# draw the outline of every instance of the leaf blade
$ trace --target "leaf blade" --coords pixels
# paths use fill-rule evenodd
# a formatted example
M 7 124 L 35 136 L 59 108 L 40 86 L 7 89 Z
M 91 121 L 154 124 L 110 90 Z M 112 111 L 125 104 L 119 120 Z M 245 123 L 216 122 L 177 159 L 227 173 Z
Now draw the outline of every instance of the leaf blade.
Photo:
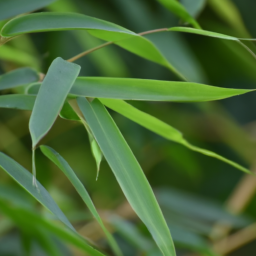
M 155 80 L 139 79 L 114 78 L 96 77 L 79 77 L 75 82 L 69 93 L 76 96 L 81 96 L 97 98 L 107 98 L 129 100 L 163 101 L 186 102 L 199 102 L 223 99 L 249 92 L 252 90 L 238 89 L 233 89 L 223 88 L 188 82 L 175 82 Z
M 7 89 L 9 89 L 24 85 L 39 81 L 39 76 L 37 72 L 32 69 L 28 68 L 21 68 L 12 71 L 0 76 L 0 90 Z
M 118 246 L 116 242 L 105 226 L 92 201 L 87 191 L 84 186 L 78 178 L 75 173 L 63 157 L 58 154 L 55 150 L 47 146 L 40 146 L 40 148 L 44 155 L 47 157 L 61 169 L 66 176 L 73 185 L 91 212 L 94 217 L 97 221 L 106 235 L 111 246 L 116 255 L 122 255 L 122 253 Z
M 38 191 L 32 184 L 32 174 L 29 172 L 23 167 L 15 161 L 6 155 L 1 152 L 0 153 L 0 165 L 3 170 L 9 175 L 20 185 L 29 193 L 39 202 L 45 207 L 49 210 L 61 221 L 68 227 L 72 230 L 75 231 L 74 227 L 72 225 L 57 205 L 50 195 L 42 185 L 38 182 L 38 186 L 40 190 L 40 194 Z
M 169 230 L 157 202 L 150 186 L 144 174 L 130 149 L 126 143 L 120 132 L 110 116 L 102 104 L 97 99 L 90 103 L 84 98 L 79 97 L 77 100 L 78 104 L 96 139 L 103 153 L 110 165 L 112 170 L 116 177 L 123 191 L 134 210 L 145 224 L 151 233 L 163 254 L 166 255 L 175 256 L 175 250 Z
M 60 58 L 58 58 L 53 61 L 43 82 L 38 93 L 29 123 L 29 128 L 31 135 L 34 148 L 50 129 L 57 117 L 72 86 L 75 80 L 78 75 L 80 70 L 80 66 L 72 63 L 67 62 Z
M 1 32 L 2 37 L 7 38 L 16 36 L 27 33 L 43 32 L 50 31 L 80 30 L 96 30 L 96 33 L 100 34 L 104 33 L 112 38 L 110 41 L 117 39 L 121 39 L 126 38 L 132 35 L 136 35 L 135 33 L 115 24 L 88 16 L 80 14 L 74 13 L 52 13 L 45 12 L 41 13 L 36 13 L 23 16 L 13 19 L 5 24 Z
M 200 153 L 220 160 L 246 173 L 252 174 L 248 169 L 238 164 L 211 151 L 194 146 L 184 139 L 182 133 L 171 126 L 152 116 L 137 109 L 124 101 L 119 100 L 107 99 L 99 99 L 104 105 L 126 117 L 131 120 L 135 122 L 149 130 L 169 140 L 173 141 L 182 145 L 190 149 L 190 150 L 195 151 Z

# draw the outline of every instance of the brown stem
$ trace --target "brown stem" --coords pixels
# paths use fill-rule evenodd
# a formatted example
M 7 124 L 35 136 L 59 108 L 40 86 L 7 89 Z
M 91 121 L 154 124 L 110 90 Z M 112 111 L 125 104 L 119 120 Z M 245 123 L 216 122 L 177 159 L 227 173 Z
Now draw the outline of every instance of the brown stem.
M 99 49 L 109 45 L 114 43 L 112 42 L 107 42 L 103 44 L 98 46 L 86 51 L 79 54 L 67 60 L 69 62 L 73 62 L 82 57 Z
M 113 44 L 115 42 L 107 42 L 91 49 L 81 53 L 67 60 L 69 62 L 73 62 L 82 57 L 86 56 L 86 55 L 91 53 L 106 46 Z M 158 29 L 142 32 L 138 34 L 138 35 L 142 36 L 148 34 L 156 33 L 159 32 L 168 31 L 168 28 L 160 28 L 162 29 Z

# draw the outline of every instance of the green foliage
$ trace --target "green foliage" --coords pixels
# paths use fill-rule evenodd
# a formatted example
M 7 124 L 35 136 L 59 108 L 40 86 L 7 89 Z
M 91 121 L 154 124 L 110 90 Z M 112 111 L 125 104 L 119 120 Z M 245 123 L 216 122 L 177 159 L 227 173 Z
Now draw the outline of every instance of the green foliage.
M 0 186 L 0 210 L 3 215 L 0 222 L 0 254 L 4 256 L 12 254 L 1 249 L 5 238 L 14 244 L 14 235 L 10 230 L 19 230 L 17 246 L 21 255 L 69 255 L 67 248 L 76 248 L 71 254 L 78 255 L 76 249 L 87 255 L 155 255 L 176 256 L 192 252 L 210 256 L 222 255 L 222 251 L 214 250 L 206 238 L 212 238 L 216 221 L 240 229 L 251 223 L 251 219 L 244 216 L 234 216 L 220 205 L 169 187 L 180 186 L 185 190 L 201 184 L 203 191 L 213 190 L 219 186 L 222 194 L 231 188 L 228 181 L 236 183 L 233 167 L 249 174 L 253 172 L 241 165 L 250 164 L 256 152 L 256 147 L 249 136 L 223 109 L 221 104 L 235 101 L 236 112 L 245 112 L 240 109 L 240 99 L 249 99 L 254 96 L 248 78 L 256 80 L 255 74 L 246 68 L 256 64 L 238 48 L 231 44 L 237 42 L 256 58 L 249 34 L 236 7 L 229 1 L 210 0 L 209 5 L 231 28 L 239 30 L 230 32 L 216 21 L 216 29 L 211 27 L 214 22 L 204 23 L 205 17 L 199 23 L 205 24 L 206 30 L 202 30 L 196 19 L 207 3 L 203 0 L 190 1 L 184 0 L 132 1 L 112 0 L 109 6 L 104 1 L 100 4 L 89 1 L 85 8 L 83 1 L 51 0 L 32 1 L 0 0 L 0 118 L 0 167 L 5 171 Z M 228 76 L 217 76 L 226 73 L 220 67 L 223 61 L 205 57 L 205 49 L 216 52 L 216 58 L 226 56 L 225 62 L 235 64 L 233 53 L 244 62 L 236 68 L 243 74 L 247 74 L 247 84 L 241 86 L 236 78 L 227 83 Z M 239 155 L 235 155 L 216 144 L 211 149 L 209 141 L 219 140 Z M 90 219 L 83 208 L 85 204 L 96 221 Z M 30 196 L 46 208 L 47 212 L 36 206 Z M 138 126 L 126 121 L 123 116 L 147 129 L 142 131 Z M 92 155 L 95 159 L 97 174 L 90 172 L 95 163 L 91 162 Z M 184 42 L 191 38 L 198 40 L 190 45 Z M 14 188 L 9 176 L 22 188 Z M 137 33 L 141 27 L 148 27 L 148 31 Z M 56 166 L 63 172 L 57 175 L 54 171 Z M 206 124 L 210 130 L 208 134 L 202 129 Z M 98 205 L 109 211 L 97 211 Z M 28 131 L 32 139 L 32 155 L 29 149 L 31 143 Z M 221 43 L 221 47 L 216 47 L 213 42 Z M 216 159 L 228 164 L 222 166 Z M 122 116 L 109 112 L 106 107 Z M 218 184 L 219 176 L 224 185 Z M 35 154 L 37 146 L 42 150 Z M 88 141 L 84 133 L 85 129 L 88 135 Z M 83 200 L 78 199 L 75 190 Z M 32 174 L 27 170 L 31 165 Z M 41 8 L 40 12 L 30 13 Z M 196 35 L 210 37 L 205 39 Z M 50 161 L 42 157 L 43 153 Z M 225 99 L 224 103 L 216 102 Z M 24 189 L 29 195 L 23 194 Z M 123 24 L 126 28 L 115 23 Z M 209 176 L 209 180 L 202 176 Z

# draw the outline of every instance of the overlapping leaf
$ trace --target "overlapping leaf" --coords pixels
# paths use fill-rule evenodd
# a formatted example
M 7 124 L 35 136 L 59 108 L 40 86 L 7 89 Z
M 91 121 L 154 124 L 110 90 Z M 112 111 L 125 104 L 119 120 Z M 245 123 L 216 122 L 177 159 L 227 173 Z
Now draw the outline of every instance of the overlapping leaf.
M 182 133 L 177 130 L 171 126 L 152 116 L 137 109 L 131 105 L 125 102 L 120 100 L 106 99 L 100 99 L 101 102 L 108 107 L 117 112 L 146 128 L 159 135 L 167 139 L 181 144 L 194 151 L 199 152 L 205 155 L 216 158 L 246 173 L 250 173 L 249 170 L 236 163 L 217 154 L 208 150 L 203 149 L 192 145 L 187 141 L 183 137 Z
M 43 13 L 39 13 L 31 14 L 23 16 L 13 19 L 7 23 L 5 25 L 2 29 L 1 34 L 2 38 L 9 38 L 27 33 L 43 32 L 52 31 L 75 30 L 94 30 L 94 33 L 101 35 L 106 35 L 109 41 L 120 40 L 136 34 L 122 27 L 109 22 L 94 18 L 85 15 L 74 13 L 49 13 L 45 12 Z
M 56 58 L 52 63 L 44 80 L 37 96 L 30 120 L 29 127 L 32 139 L 34 149 L 38 143 L 46 134 L 50 129 L 57 117 L 72 86 L 74 82 L 80 71 L 80 66 L 65 61 L 60 58 Z
M 187 22 L 194 26 L 195 28 L 199 28 L 200 30 L 200 26 L 198 23 L 187 11 L 181 3 L 180 3 L 176 0 L 158 0 L 165 8 L 169 10 L 173 13 L 179 17 L 185 22 Z
M 227 98 L 239 95 L 253 91 L 254 90 L 222 88 L 202 84 L 187 82 L 165 81 L 141 79 L 117 78 L 95 77 L 78 77 L 76 80 L 70 91 L 70 95 L 100 98 L 106 98 L 130 100 L 157 101 L 189 102 L 200 102 L 218 100 Z M 28 90 L 28 94 L 36 94 L 41 84 L 33 84 Z
M 39 81 L 39 76 L 37 72 L 32 69 L 28 68 L 20 68 L 0 76 L 0 90 L 13 88 L 15 87 L 24 85 Z
M 137 214 L 150 231 L 158 246 L 164 255 L 172 256 L 176 255 L 174 247 L 170 233 L 152 190 L 142 170 L 129 147 L 109 114 L 101 103 L 96 99 L 91 103 L 88 102 L 86 98 L 79 97 L 77 101 L 80 108 L 93 134 L 97 141 L 117 180 L 129 202 Z
M 39 193 L 37 189 L 37 188 L 32 185 L 32 174 L 29 172 L 23 167 L 15 161 L 6 155 L 1 152 L 0 153 L 0 167 L 9 175 L 20 185 L 38 201 L 45 207 L 49 210 L 61 221 L 72 230 L 75 230 L 71 224 L 63 213 L 52 198 L 45 188 L 38 182 L 38 187 L 40 191 Z

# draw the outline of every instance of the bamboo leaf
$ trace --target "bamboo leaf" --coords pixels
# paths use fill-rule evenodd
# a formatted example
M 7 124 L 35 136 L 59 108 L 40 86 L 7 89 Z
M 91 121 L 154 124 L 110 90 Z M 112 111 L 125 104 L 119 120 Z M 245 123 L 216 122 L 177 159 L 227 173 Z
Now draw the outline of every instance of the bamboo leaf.
M 167 139 L 178 143 L 183 145 L 192 150 L 200 153 L 220 160 L 244 172 L 252 174 L 249 170 L 236 163 L 217 154 L 208 150 L 203 149 L 192 145 L 187 141 L 183 137 L 182 133 L 171 126 L 152 116 L 137 109 L 124 101 L 119 100 L 105 99 L 99 99 L 103 104 L 109 108 L 115 111 L 155 133 Z
M 20 0 L 7 0 L 9 1 L 4 0 L 0 0 L 0 20 L 4 20 L 20 14 L 21 14 L 34 11 L 35 10 L 42 8 L 52 3 L 57 0 L 22 0 L 22 4 Z
M 29 193 L 39 202 L 50 211 L 61 221 L 67 226 L 71 229 L 75 231 L 75 230 L 71 224 L 63 213 L 52 198 L 45 188 L 38 182 L 38 187 L 40 191 L 39 193 L 37 189 L 37 188 L 32 185 L 32 174 L 29 172 L 23 167 L 15 161 L 6 155 L 1 152 L 0 153 L 0 167 L 9 175 L 21 186 Z
M 122 253 L 118 246 L 116 242 L 105 226 L 98 213 L 87 191 L 72 169 L 62 156 L 61 156 L 53 149 L 47 146 L 40 146 L 40 148 L 44 155 L 46 156 L 59 167 L 67 177 L 69 180 L 73 185 L 91 212 L 94 217 L 97 221 L 106 235 L 107 238 L 112 248 L 116 255 L 122 255 Z
M 40 89 L 37 97 L 35 103 L 30 120 L 29 127 L 32 139 L 33 145 L 34 149 L 39 142 L 47 133 L 50 129 L 56 119 L 73 84 L 80 71 L 80 66 L 72 63 L 67 62 L 60 58 L 56 58 L 52 63 L 44 80 Z
M 240 95 L 254 91 L 249 89 L 240 89 L 224 88 L 189 82 L 166 81 L 142 79 L 119 78 L 97 77 L 78 77 L 75 82 L 70 91 L 70 96 L 76 97 L 80 96 L 96 98 L 107 98 L 129 100 L 158 101 L 188 102 L 200 102 L 218 100 Z M 27 88 L 27 93 L 36 95 L 40 87 L 40 83 L 36 83 Z
M 91 104 L 85 98 L 79 97 L 77 100 L 79 106 L 87 122 L 103 153 L 117 179 L 117 180 L 129 202 L 139 217 L 146 225 L 161 251 L 165 255 L 173 256 L 176 255 L 174 247 L 170 233 L 164 218 L 150 186 L 142 170 L 129 147 L 109 114 L 101 103 L 96 98 Z
M 197 22 L 187 11 L 182 4 L 175 0 L 158 0 L 165 8 L 169 10 L 173 13 L 179 17 L 185 22 L 187 22 L 192 25 L 196 28 L 200 29 L 200 25 Z
M 103 254 L 92 247 L 88 244 L 86 240 L 77 233 L 70 230 L 71 229 L 66 229 L 48 219 L 44 218 L 30 210 L 20 207 L 11 208 L 8 204 L 1 200 L 0 209 L 10 218 L 19 225 L 24 227 L 26 230 L 29 227 L 38 229 L 39 228 L 57 236 L 57 237 L 61 239 L 69 244 L 73 245 L 80 249 L 89 255 L 96 256 L 105 256 Z
M 214 32 L 199 29 L 184 27 L 174 27 L 169 29 L 169 31 L 171 31 L 182 32 L 195 34 L 207 36 L 217 38 L 229 40 L 238 41 L 238 38 L 222 34 Z
M 230 97 L 243 94 L 253 90 L 223 88 L 188 82 L 174 82 L 155 80 L 137 79 L 117 78 L 95 77 L 79 77 L 75 82 L 70 92 L 70 94 L 77 96 L 118 99 L 133 100 L 160 101 L 189 102 L 200 102 L 224 99 Z
M 36 82 L 39 80 L 39 76 L 37 72 L 32 69 L 28 68 L 20 68 L 0 76 L 0 90 L 13 88 L 16 87 Z
M 109 22 L 94 18 L 85 15 L 74 13 L 52 13 L 45 12 L 41 13 L 30 14 L 13 19 L 6 23 L 2 29 L 1 34 L 2 38 L 8 38 L 16 36 L 27 33 L 43 32 L 52 31 L 75 30 L 95 30 L 94 32 L 100 35 L 102 34 L 107 36 L 109 41 L 120 40 L 136 34 L 122 27 Z

